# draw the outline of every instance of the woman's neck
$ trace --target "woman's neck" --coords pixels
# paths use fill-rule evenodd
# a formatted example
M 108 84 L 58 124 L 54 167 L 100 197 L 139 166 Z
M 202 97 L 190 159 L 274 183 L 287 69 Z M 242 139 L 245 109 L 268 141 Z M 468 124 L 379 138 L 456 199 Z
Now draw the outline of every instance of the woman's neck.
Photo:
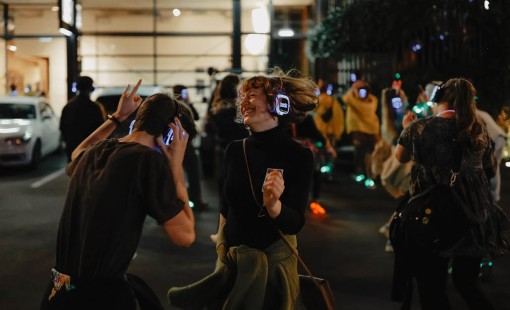
M 251 132 L 263 132 L 277 127 L 278 126 L 278 122 L 277 121 L 275 122 L 268 122 L 257 124 L 253 126 L 249 126 Z

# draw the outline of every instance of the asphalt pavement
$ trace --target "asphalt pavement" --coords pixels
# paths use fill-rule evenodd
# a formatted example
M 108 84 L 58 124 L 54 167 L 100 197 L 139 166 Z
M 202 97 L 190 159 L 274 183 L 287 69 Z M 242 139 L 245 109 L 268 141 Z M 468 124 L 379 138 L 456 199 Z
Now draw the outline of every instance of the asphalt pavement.
M 390 295 L 393 265 L 393 254 L 384 251 L 385 239 L 377 230 L 386 221 L 395 207 L 396 202 L 379 186 L 372 191 L 355 182 L 350 176 L 350 172 L 339 165 L 334 172 L 334 181 L 324 182 L 321 199 L 328 213 L 323 216 L 315 216 L 308 209 L 306 226 L 298 235 L 300 255 L 314 274 L 329 281 L 335 296 L 338 309 L 382 310 L 387 309 L 399 309 L 399 304 L 390 301 Z M 69 179 L 61 172 L 66 162 L 62 154 L 45 159 L 37 171 L 5 169 L 0 170 L 0 309 L 11 310 L 37 309 L 49 277 L 49 272 L 54 263 L 57 227 Z M 204 200 L 209 203 L 209 209 L 196 213 L 196 242 L 189 248 L 177 248 L 170 243 L 154 220 L 148 218 L 137 252 L 129 271 L 141 277 L 152 287 L 167 309 L 175 309 L 166 303 L 166 292 L 169 287 L 189 284 L 213 272 L 216 257 L 214 246 L 208 236 L 215 232 L 218 219 L 218 200 L 215 177 L 210 176 L 203 179 Z M 498 309 L 510 309 L 510 254 L 495 260 L 491 271 L 481 278 L 481 285 Z M 502 195 L 502 206 L 508 213 L 510 208 L 510 168 L 503 168 Z M 467 309 L 465 305 L 450 283 L 448 289 L 453 309 Z M 420 309 L 415 298 L 413 309 Z

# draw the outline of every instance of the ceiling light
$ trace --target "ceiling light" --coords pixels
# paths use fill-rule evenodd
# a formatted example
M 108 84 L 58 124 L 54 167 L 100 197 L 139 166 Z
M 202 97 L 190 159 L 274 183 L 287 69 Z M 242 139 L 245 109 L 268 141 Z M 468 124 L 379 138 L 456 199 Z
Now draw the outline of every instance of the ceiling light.
M 7 49 L 13 52 L 15 52 L 17 50 L 17 46 L 15 45 L 9 45 L 8 44 Z
M 181 15 L 181 11 L 180 10 L 176 8 L 177 9 L 173 9 L 173 15 L 177 17 Z
M 278 36 L 283 37 L 293 37 L 294 35 L 294 31 L 290 28 L 283 28 L 278 31 Z

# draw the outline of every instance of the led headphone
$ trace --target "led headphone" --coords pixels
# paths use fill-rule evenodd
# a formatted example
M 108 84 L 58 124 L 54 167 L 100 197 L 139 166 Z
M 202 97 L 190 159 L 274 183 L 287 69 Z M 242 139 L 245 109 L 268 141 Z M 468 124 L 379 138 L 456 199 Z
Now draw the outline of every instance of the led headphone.
M 276 95 L 274 101 L 274 103 L 271 108 L 270 112 L 275 115 L 282 116 L 288 114 L 290 111 L 290 100 L 288 96 L 284 94 L 284 90 L 281 85 L 278 85 L 278 89 L 276 91 Z
M 442 84 L 438 86 L 435 86 L 432 92 L 430 100 L 432 102 L 437 103 L 444 97 L 445 89 L 444 84 Z

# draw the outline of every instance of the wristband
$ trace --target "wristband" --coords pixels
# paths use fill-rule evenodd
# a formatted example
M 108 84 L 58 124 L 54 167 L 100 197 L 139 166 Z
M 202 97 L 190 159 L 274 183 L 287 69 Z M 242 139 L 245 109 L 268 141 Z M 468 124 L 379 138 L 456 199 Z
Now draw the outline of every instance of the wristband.
M 108 114 L 107 117 L 107 119 L 114 122 L 117 127 L 120 127 L 121 125 L 121 121 L 120 123 L 119 119 L 114 116 L 110 114 Z

